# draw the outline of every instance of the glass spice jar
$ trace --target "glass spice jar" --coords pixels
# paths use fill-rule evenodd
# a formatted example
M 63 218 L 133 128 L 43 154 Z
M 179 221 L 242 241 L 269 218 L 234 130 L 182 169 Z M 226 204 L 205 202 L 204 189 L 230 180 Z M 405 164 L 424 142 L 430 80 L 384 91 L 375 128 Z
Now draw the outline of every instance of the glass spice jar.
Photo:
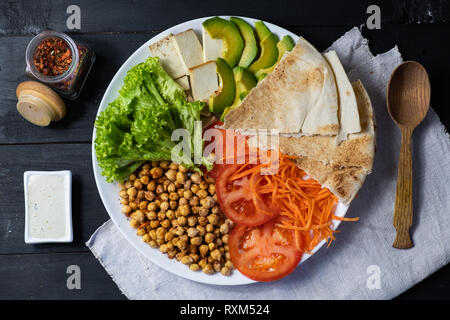
M 63 33 L 54 31 L 43 31 L 32 39 L 28 45 L 26 51 L 26 71 L 28 76 L 44 83 L 51 87 L 65 98 L 72 100 L 77 98 L 79 95 L 95 59 L 95 54 L 87 45 L 74 41 L 67 35 Z

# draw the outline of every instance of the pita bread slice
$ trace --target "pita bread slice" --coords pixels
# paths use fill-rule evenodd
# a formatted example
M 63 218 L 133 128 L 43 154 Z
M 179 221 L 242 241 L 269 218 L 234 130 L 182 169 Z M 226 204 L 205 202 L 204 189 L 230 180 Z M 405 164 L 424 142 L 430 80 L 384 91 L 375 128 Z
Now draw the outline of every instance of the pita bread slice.
M 364 169 L 351 167 L 351 168 L 334 169 L 330 165 L 326 165 L 319 161 L 305 157 L 299 157 L 293 160 L 299 168 L 303 169 L 310 177 L 319 182 L 322 186 L 327 188 L 342 201 L 345 205 L 349 205 L 354 198 L 364 182 L 366 177 L 366 173 Z
M 311 44 L 301 37 L 291 52 L 285 54 L 274 70 L 263 79 L 246 97 L 238 107 L 229 112 L 225 118 L 224 127 L 228 129 L 277 129 L 283 133 L 300 133 L 310 135 L 336 135 L 339 131 L 337 90 L 332 70 L 321 54 L 311 45 Z
M 336 138 L 336 144 L 340 144 L 343 140 L 347 140 L 348 134 L 360 132 L 361 128 L 357 104 L 356 97 L 353 88 L 337 55 L 335 51 L 330 51 L 323 54 L 333 70 L 336 82 L 339 100 L 339 113 L 338 111 L 340 126 L 339 132 Z
M 349 134 L 347 140 L 342 141 L 340 145 L 335 145 L 335 137 L 325 136 L 299 136 L 280 135 L 279 140 L 280 148 L 283 153 L 291 154 L 310 158 L 318 161 L 337 169 L 352 167 L 361 168 L 368 173 L 371 171 L 375 150 L 375 138 L 374 115 L 369 97 L 360 81 L 355 81 L 352 85 L 356 98 L 361 128 L 361 132 Z

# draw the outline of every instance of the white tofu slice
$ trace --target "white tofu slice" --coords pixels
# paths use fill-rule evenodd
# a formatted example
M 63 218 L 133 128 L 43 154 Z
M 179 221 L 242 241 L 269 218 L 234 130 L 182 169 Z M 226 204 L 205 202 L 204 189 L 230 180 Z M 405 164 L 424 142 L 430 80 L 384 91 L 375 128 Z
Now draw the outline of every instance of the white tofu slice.
M 221 57 L 223 42 L 221 39 L 213 39 L 204 28 L 202 28 L 203 50 L 203 56 L 204 62 L 215 60 L 219 57 Z
M 160 58 L 160 62 L 164 69 L 171 77 L 175 79 L 187 74 L 183 63 L 176 47 L 176 44 L 173 35 L 170 35 L 155 43 L 154 43 L 149 46 L 151 56 Z
M 186 91 L 190 90 L 189 76 L 185 75 L 177 79 L 175 79 L 175 83 L 176 82 Z
M 188 29 L 188 30 L 174 35 L 174 37 L 178 53 L 182 61 L 185 68 L 185 73 L 183 74 L 188 74 L 190 68 L 199 65 L 203 63 L 202 46 L 196 34 L 192 29 Z
M 208 102 L 210 97 L 219 87 L 218 76 L 216 72 L 216 65 L 215 61 L 210 61 L 194 67 L 189 70 L 192 96 L 196 100 L 204 101 Z

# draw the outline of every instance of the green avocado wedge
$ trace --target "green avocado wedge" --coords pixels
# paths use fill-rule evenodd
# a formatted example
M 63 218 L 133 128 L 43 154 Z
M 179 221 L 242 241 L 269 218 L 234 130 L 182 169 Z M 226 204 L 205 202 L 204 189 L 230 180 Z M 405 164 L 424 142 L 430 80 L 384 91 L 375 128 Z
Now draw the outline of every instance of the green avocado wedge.
M 205 29 L 208 33 L 213 39 L 221 39 L 223 42 L 222 52 L 222 56 L 231 67 L 235 66 L 239 61 L 241 57 L 242 52 L 244 48 L 244 41 L 236 25 L 229 21 L 218 17 L 214 17 L 204 21 L 202 24 Z
M 254 88 L 257 84 L 256 80 L 252 73 L 251 73 L 246 69 L 242 67 L 237 66 L 233 68 L 233 72 L 235 80 L 236 89 L 236 93 L 234 101 L 232 105 L 228 107 L 226 107 L 221 117 L 221 121 L 223 121 L 227 113 L 231 110 L 239 106 L 242 101 L 252 88 Z
M 278 40 L 275 34 L 272 33 L 260 42 L 261 52 L 259 58 L 250 65 L 248 69 L 255 75 L 259 70 L 273 66 L 276 62 L 278 58 L 278 51 L 277 44 Z
M 238 64 L 240 67 L 247 68 L 253 61 L 258 53 L 258 48 L 256 38 L 252 26 L 242 19 L 235 17 L 230 17 L 230 21 L 236 25 L 244 41 L 244 48 L 240 59 Z
M 234 78 L 233 71 L 225 59 L 219 58 L 216 61 L 216 69 L 219 76 L 219 90 L 217 90 L 215 94 L 211 95 L 209 102 L 209 110 L 214 113 L 220 113 L 224 111 L 225 107 L 232 105 L 234 101 L 236 94 L 236 86 Z
M 255 22 L 255 28 L 256 34 L 260 43 L 262 41 L 266 38 L 271 34 L 271 32 L 267 26 L 260 20 L 260 21 Z
M 289 52 L 290 51 L 294 48 L 295 44 L 294 40 L 290 37 L 290 36 L 286 35 L 277 43 L 278 53 L 278 58 L 276 62 L 273 66 L 257 71 L 255 75 L 258 81 L 262 80 L 264 77 L 272 71 L 281 59 L 285 52 Z

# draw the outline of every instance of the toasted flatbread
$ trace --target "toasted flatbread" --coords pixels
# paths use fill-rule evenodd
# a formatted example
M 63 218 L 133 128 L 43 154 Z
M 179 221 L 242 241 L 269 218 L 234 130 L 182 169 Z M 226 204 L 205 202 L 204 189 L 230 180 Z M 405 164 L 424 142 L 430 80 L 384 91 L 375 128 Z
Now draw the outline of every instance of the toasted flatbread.
M 301 37 L 291 52 L 285 54 L 274 70 L 265 77 L 246 97 L 238 107 L 230 111 L 225 118 L 224 127 L 230 129 L 277 129 L 282 133 L 300 133 L 308 135 L 336 135 L 339 131 L 338 108 L 338 98 L 336 85 L 332 69 L 322 55 L 308 42 Z
M 280 146 L 280 150 L 284 153 L 307 157 L 318 161 L 337 169 L 352 167 L 362 168 L 365 172 L 370 173 L 372 167 L 375 150 L 375 138 L 374 115 L 369 97 L 360 81 L 355 81 L 352 85 L 354 91 L 358 107 L 358 111 L 361 127 L 361 131 L 357 133 L 349 134 L 347 140 L 343 141 L 338 145 L 335 144 L 335 137 L 323 136 L 296 136 L 280 135 L 279 140 Z
M 339 100 L 339 111 L 338 111 L 340 127 L 339 132 L 336 137 L 335 143 L 340 144 L 343 140 L 347 140 L 349 133 L 357 133 L 361 131 L 360 121 L 359 116 L 356 98 L 353 88 L 335 51 L 330 51 L 323 54 L 332 69 L 335 77 Z
M 330 165 L 326 165 L 319 161 L 305 157 L 299 157 L 293 160 L 299 168 L 303 169 L 309 176 L 319 182 L 322 186 L 327 188 L 342 201 L 345 205 L 349 205 L 354 198 L 364 182 L 366 177 L 366 172 L 361 168 L 350 167 L 352 168 L 333 169 Z
M 361 187 L 367 174 L 371 173 L 375 149 L 375 130 L 374 115 L 368 95 L 360 81 L 352 83 L 356 97 L 362 132 L 349 135 L 348 139 L 337 146 L 334 142 L 335 137 L 315 136 L 309 137 L 305 136 L 299 137 L 293 137 L 279 136 L 279 147 L 282 153 L 293 155 L 297 156 L 293 161 L 311 177 L 335 194 L 347 206 L 353 199 Z M 250 146 L 257 146 L 263 149 L 274 148 L 273 144 L 269 147 L 266 143 L 267 139 L 262 139 L 254 136 L 249 138 L 248 142 Z

